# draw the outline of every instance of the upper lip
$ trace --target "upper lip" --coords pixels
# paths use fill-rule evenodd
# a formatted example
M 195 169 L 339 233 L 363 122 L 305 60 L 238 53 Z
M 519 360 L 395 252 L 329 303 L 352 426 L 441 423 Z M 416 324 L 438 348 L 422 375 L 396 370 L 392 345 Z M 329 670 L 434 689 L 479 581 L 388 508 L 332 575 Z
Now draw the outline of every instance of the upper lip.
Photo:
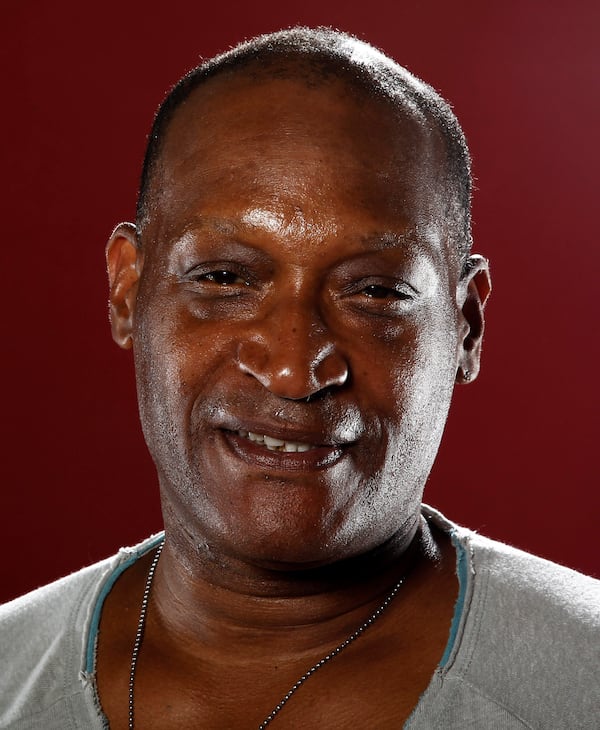
M 297 424 L 281 424 L 266 420 L 248 419 L 237 419 L 231 418 L 220 424 L 219 428 L 234 432 L 241 431 L 252 432 L 257 434 L 266 435 L 288 442 L 298 442 L 310 444 L 315 446 L 338 447 L 347 446 L 356 441 L 333 433 L 331 429 L 305 426 L 301 426 Z

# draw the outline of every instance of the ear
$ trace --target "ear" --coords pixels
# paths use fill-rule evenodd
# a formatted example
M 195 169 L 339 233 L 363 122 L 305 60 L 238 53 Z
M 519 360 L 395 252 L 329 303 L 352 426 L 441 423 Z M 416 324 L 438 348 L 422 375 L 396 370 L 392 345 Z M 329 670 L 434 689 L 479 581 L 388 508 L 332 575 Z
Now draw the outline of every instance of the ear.
M 491 283 L 488 264 L 487 260 L 478 255 L 471 255 L 468 260 L 459 285 L 459 304 L 461 308 L 462 327 L 461 332 L 462 340 L 459 344 L 458 364 L 456 376 L 456 383 L 466 383 L 475 379 L 479 372 L 482 341 L 484 330 L 484 309 L 491 290 Z
M 113 339 L 121 347 L 128 350 L 132 345 L 133 322 L 138 284 L 143 264 L 143 256 L 139 248 L 135 224 L 129 223 L 121 223 L 114 230 L 106 246 L 106 258 L 109 281 L 109 315 Z

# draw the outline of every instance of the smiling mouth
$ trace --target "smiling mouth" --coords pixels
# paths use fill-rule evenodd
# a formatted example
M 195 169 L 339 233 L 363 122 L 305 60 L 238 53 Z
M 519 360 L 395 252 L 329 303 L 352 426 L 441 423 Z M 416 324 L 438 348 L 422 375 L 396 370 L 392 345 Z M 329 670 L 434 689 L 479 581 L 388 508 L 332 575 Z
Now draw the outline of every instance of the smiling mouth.
M 281 438 L 284 434 L 273 435 L 240 428 L 230 429 L 221 429 L 224 439 L 235 455 L 252 466 L 270 470 L 282 471 L 302 471 L 309 472 L 328 468 L 345 456 L 349 444 L 314 443 Z M 316 434 L 312 438 L 318 438 Z
M 318 446 L 309 443 L 283 440 L 266 434 L 261 434 L 243 430 L 238 430 L 237 434 L 241 437 L 255 443 L 266 447 L 270 451 L 289 453 L 306 452 L 318 448 Z

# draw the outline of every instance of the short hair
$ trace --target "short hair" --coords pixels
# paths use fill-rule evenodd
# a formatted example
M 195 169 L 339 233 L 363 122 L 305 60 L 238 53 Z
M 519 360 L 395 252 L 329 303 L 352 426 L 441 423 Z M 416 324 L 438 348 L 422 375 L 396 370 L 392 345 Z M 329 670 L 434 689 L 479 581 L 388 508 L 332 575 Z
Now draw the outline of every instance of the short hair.
M 471 247 L 471 199 L 472 185 L 470 156 L 464 133 L 449 104 L 431 87 L 373 46 L 346 33 L 329 28 L 295 28 L 258 36 L 204 62 L 191 70 L 175 84 L 158 109 L 152 125 L 144 158 L 136 211 L 136 224 L 140 235 L 150 212 L 150 189 L 169 124 L 176 111 L 194 90 L 210 79 L 227 72 L 250 71 L 271 76 L 316 79 L 338 78 L 363 89 L 370 97 L 388 99 L 397 110 L 409 112 L 440 131 L 447 157 L 446 183 L 450 193 L 446 215 L 455 240 L 459 261 L 466 263 Z

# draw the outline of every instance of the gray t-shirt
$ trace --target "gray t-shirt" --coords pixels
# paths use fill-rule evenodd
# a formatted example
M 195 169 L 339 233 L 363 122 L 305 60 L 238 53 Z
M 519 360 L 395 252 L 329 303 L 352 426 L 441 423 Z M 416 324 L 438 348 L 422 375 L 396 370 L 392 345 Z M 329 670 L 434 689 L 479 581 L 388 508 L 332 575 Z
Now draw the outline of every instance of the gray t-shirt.
M 408 730 L 480 728 L 487 730 L 535 729 L 540 730 L 591 730 L 600 728 L 600 581 L 490 540 L 451 523 L 426 506 L 424 516 L 451 534 L 456 550 L 460 589 L 446 651 L 428 686 L 404 727 Z M 159 534 L 132 548 L 122 550 L 118 554 L 0 607 L 0 727 L 4 730 L 95 730 L 109 726 L 99 707 L 94 682 L 96 638 L 103 601 L 120 573 L 160 541 Z

